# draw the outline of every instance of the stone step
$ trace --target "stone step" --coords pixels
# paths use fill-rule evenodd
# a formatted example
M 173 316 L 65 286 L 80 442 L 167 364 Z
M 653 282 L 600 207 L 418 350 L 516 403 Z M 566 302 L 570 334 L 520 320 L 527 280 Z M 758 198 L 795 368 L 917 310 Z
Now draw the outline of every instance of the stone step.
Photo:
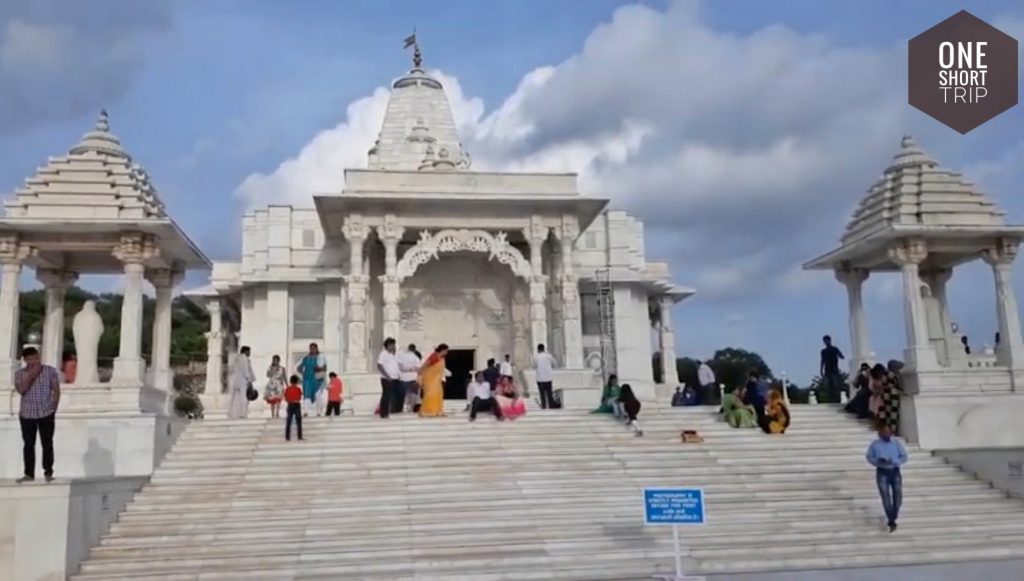
M 205 527 L 228 528 L 257 524 L 292 522 L 364 514 L 366 504 L 350 505 L 303 503 L 255 510 L 242 504 L 215 511 L 173 512 L 132 511 L 123 513 L 117 525 L 166 523 L 172 529 Z M 468 502 L 454 507 L 426 505 L 383 505 L 374 509 L 380 516 L 406 516 L 410 522 L 428 522 L 432 519 L 445 519 L 449 522 L 464 519 L 472 521 L 481 518 L 507 519 L 519 516 L 535 518 L 550 514 L 558 516 L 593 513 L 595 504 L 600 502 L 601 510 L 619 514 L 629 514 L 638 502 L 628 500 L 581 502 L 577 504 L 567 504 L 539 499 L 513 499 L 504 503 Z M 724 523 L 739 520 L 760 520 L 780 522 L 796 519 L 856 514 L 875 515 L 880 511 L 878 499 L 869 498 L 859 499 L 853 504 L 843 503 L 841 498 L 816 500 L 731 503 L 717 506 L 714 519 Z M 1004 498 L 958 495 L 956 499 L 961 507 L 948 507 L 950 497 L 911 497 L 906 499 L 901 514 L 911 516 L 922 513 L 954 515 L 963 510 L 970 510 L 976 515 L 997 513 L 1019 507 L 1016 501 Z M 809 511 L 805 514 L 789 514 L 794 511 Z
M 515 423 L 480 421 L 470 424 L 460 412 L 439 421 L 399 415 L 386 421 L 371 416 L 306 419 L 306 442 L 283 442 L 283 420 L 205 420 L 191 423 L 155 474 L 90 553 L 77 579 L 407 579 L 414 580 L 639 579 L 672 569 L 671 528 L 643 526 L 641 492 L 644 486 L 686 485 L 704 487 L 708 505 L 708 525 L 681 529 L 690 573 L 790 570 L 1004 558 L 1024 554 L 1024 505 L 912 445 L 904 473 L 905 499 L 897 534 L 882 533 L 881 507 L 864 452 L 873 435 L 868 427 L 826 406 L 794 406 L 794 428 L 781 437 L 727 427 L 709 408 L 680 410 L 645 407 L 641 419 L 647 436 L 636 438 L 609 417 L 564 411 L 533 411 Z M 684 427 L 702 432 L 704 444 L 680 444 L 679 431 Z
M 376 483 L 361 483 L 357 486 L 345 485 L 343 499 L 349 500 L 356 499 L 361 500 L 363 496 L 377 496 L 397 489 L 411 496 L 443 499 L 451 496 L 455 500 L 473 496 L 517 495 L 527 491 L 531 494 L 560 494 L 568 489 L 585 490 L 589 494 L 620 495 L 630 490 L 638 493 L 642 487 L 630 482 L 589 479 L 561 479 L 539 480 L 533 483 L 498 481 L 482 489 L 479 480 L 469 478 L 456 482 L 448 481 L 426 484 L 399 483 L 383 479 Z M 159 487 L 146 488 L 146 495 L 133 504 L 128 510 L 152 504 L 198 501 L 203 502 L 249 500 L 276 498 L 280 493 L 280 486 L 270 486 L 254 489 L 247 487 L 240 489 L 207 488 L 197 491 L 188 487 L 169 490 Z M 727 481 L 717 479 L 699 480 L 689 479 L 688 485 L 702 487 L 707 495 L 717 495 L 725 493 L 744 493 L 751 497 L 765 497 L 769 495 L 804 496 L 807 491 L 794 488 L 790 482 Z M 903 477 L 905 489 L 916 494 L 946 494 L 982 490 L 993 490 L 990 485 L 964 475 L 956 479 L 942 480 Z M 826 489 L 831 493 L 871 495 L 875 489 L 875 483 L 867 478 L 833 483 Z M 330 485 L 314 489 L 316 493 L 333 490 Z
M 250 529 L 228 533 L 199 533 L 186 536 L 162 535 L 157 530 L 151 535 L 136 534 L 131 537 L 105 537 L 93 554 L 98 558 L 113 558 L 118 555 L 157 549 L 196 549 L 208 551 L 228 551 L 239 545 L 249 550 L 262 543 L 343 543 L 346 547 L 373 546 L 391 538 L 397 528 L 380 527 L 375 523 L 366 528 L 356 529 L 349 524 L 325 525 L 309 529 Z M 612 535 L 621 542 L 653 537 L 671 537 L 670 529 L 662 527 L 625 527 L 612 531 L 604 524 L 581 520 L 574 527 L 560 521 L 538 525 L 533 522 L 506 524 L 499 529 L 482 528 L 478 522 L 455 526 L 434 524 L 412 526 L 404 523 L 411 533 L 429 535 L 433 542 L 447 545 L 474 546 L 497 544 L 518 539 L 535 539 L 540 527 L 547 536 L 558 538 L 581 538 Z M 807 541 L 829 542 L 855 541 L 865 538 L 865 530 L 875 530 L 874 523 L 836 531 L 826 523 L 811 522 L 797 530 L 781 530 L 771 536 L 771 542 L 782 544 L 801 544 Z M 681 536 L 688 548 L 743 545 L 749 543 L 760 543 L 764 536 L 735 528 L 682 529 Z M 1018 534 L 1024 532 L 1024 523 L 1016 521 L 954 525 L 942 529 L 928 528 L 914 532 L 915 538 L 928 538 L 936 536 Z

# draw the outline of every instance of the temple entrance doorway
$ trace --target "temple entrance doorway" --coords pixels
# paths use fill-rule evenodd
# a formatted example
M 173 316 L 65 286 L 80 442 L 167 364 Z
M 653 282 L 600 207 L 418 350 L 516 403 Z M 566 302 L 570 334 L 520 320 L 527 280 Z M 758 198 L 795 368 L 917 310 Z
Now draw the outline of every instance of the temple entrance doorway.
M 475 365 L 476 349 L 450 349 L 445 360 L 446 367 L 451 374 L 447 379 L 444 385 L 444 399 L 466 399 L 467 393 L 467 387 L 470 381 Z

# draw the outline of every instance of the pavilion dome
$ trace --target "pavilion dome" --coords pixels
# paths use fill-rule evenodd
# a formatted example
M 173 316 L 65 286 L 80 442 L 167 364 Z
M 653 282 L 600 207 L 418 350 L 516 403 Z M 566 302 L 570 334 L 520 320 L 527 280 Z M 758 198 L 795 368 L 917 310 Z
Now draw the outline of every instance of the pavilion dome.
M 908 133 L 902 138 L 900 148 L 880 178 L 871 187 L 854 212 L 841 239 L 843 245 L 856 242 L 895 227 L 907 226 L 938 231 L 952 227 L 989 228 L 1005 226 L 1004 214 L 987 195 L 981 192 L 959 173 L 944 168 L 920 147 Z
M 124 150 L 118 137 L 110 131 L 108 113 L 101 111 L 94 127 L 65 156 L 53 157 L 19 188 L 12 199 L 5 203 L 6 215 L 11 218 L 98 219 L 136 219 L 167 218 L 166 210 L 146 170 L 134 162 L 129 154 Z
M 442 83 L 422 69 L 418 46 L 413 68 L 393 82 L 391 93 L 378 139 L 368 153 L 368 169 L 408 171 L 455 171 L 470 168 L 470 157 L 464 149 L 457 133 L 453 116 Z

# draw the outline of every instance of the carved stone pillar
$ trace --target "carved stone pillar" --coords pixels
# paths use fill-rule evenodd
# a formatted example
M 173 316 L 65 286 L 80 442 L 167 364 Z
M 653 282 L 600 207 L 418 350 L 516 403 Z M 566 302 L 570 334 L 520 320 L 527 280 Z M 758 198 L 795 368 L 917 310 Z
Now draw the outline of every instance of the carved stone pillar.
M 368 370 L 366 346 L 367 341 L 366 303 L 368 294 L 369 276 L 364 270 L 363 249 L 370 230 L 357 214 L 346 218 L 342 231 L 348 242 L 350 249 L 349 274 L 344 277 L 347 284 L 347 321 L 345 370 L 350 373 L 362 373 Z
M 658 301 L 658 312 L 659 318 L 658 322 L 660 355 L 662 370 L 662 383 L 671 385 L 677 384 L 679 380 L 676 362 L 676 356 L 675 337 L 671 319 L 671 311 L 674 301 L 669 297 L 661 297 Z
M 983 254 L 983 258 L 992 268 L 994 277 L 998 328 L 1000 335 L 1000 342 L 996 347 L 997 365 L 1015 369 L 1024 368 L 1024 344 L 1022 340 L 1017 303 L 1012 284 L 1012 265 L 1018 251 L 1018 242 L 1001 239 L 995 247 L 987 250 Z
M 961 345 L 952 333 L 952 320 L 948 303 L 947 284 L 952 275 L 952 269 L 933 269 L 922 275 L 924 283 L 928 285 L 933 299 L 938 311 L 937 324 L 938 329 L 930 329 L 930 335 L 936 344 L 937 356 L 941 366 L 966 366 L 966 355 Z
M 561 275 L 560 280 L 562 309 L 561 310 L 561 319 L 563 331 L 565 367 L 569 369 L 583 369 L 583 351 L 581 321 L 581 307 L 579 299 L 578 279 L 574 269 L 573 258 L 573 246 L 579 234 L 579 230 L 575 217 L 565 216 L 563 219 L 559 235 L 561 246 Z
M 120 325 L 120 339 L 118 355 L 114 362 L 114 366 L 112 382 L 123 385 L 141 386 L 143 382 L 145 363 L 141 355 L 143 319 L 143 287 L 145 272 L 144 262 L 159 255 L 159 250 L 153 237 L 149 235 L 139 234 L 127 234 L 122 236 L 120 244 L 113 251 L 114 256 L 124 263 L 124 286 Z
M 397 273 L 397 248 L 405 229 L 396 224 L 394 215 L 387 215 L 383 226 L 377 228 L 378 236 L 384 244 L 385 254 L 385 274 L 379 277 L 382 287 L 382 313 L 383 317 L 382 326 L 384 339 L 389 337 L 398 340 L 400 331 L 400 278 Z
M 842 269 L 834 271 L 836 278 L 847 288 L 848 300 L 850 343 L 852 352 L 849 372 L 851 377 L 855 376 L 863 362 L 872 363 L 868 358 L 871 351 L 862 293 L 863 283 L 869 278 L 869 271 L 862 269 Z
M 927 247 L 922 241 L 911 240 L 889 249 L 889 257 L 896 264 L 900 266 L 902 274 L 906 331 L 908 344 L 905 353 L 905 361 L 908 368 L 918 371 L 935 370 L 938 366 L 935 351 L 929 341 L 925 309 L 921 294 L 922 284 L 919 274 L 919 266 L 928 255 Z
M 544 275 L 534 275 L 530 281 L 530 312 L 532 349 L 536 349 L 538 344 L 548 344 L 548 336 L 547 315 L 545 301 L 547 297 L 546 278 Z
M 206 369 L 205 392 L 209 394 L 218 394 L 224 391 L 223 371 L 224 359 L 224 341 L 225 335 L 222 322 L 222 305 L 219 298 L 212 298 L 207 301 L 206 306 L 210 321 L 210 330 L 206 333 L 207 343 L 207 360 Z
M 20 275 L 23 261 L 29 254 L 28 247 L 20 244 L 16 236 L 0 236 L 0 384 L 7 386 L 13 385 L 13 373 L 18 367 L 19 354 L 18 335 L 19 325 Z
M 172 290 L 182 279 L 182 273 L 169 269 L 152 269 L 147 272 L 147 278 L 154 287 L 156 300 L 154 320 L 152 329 L 151 354 L 154 386 L 169 392 L 173 387 L 173 376 L 171 372 L 170 360 L 172 329 Z
M 529 227 L 524 229 L 524 234 L 529 241 L 530 251 L 530 262 L 532 273 L 530 280 L 530 294 L 531 352 L 540 344 L 549 344 L 546 303 L 547 297 L 547 279 L 543 271 L 543 245 L 547 238 L 550 230 L 548 226 L 544 225 L 539 217 L 533 216 Z
M 74 284 L 78 277 L 77 273 L 55 269 L 38 269 L 36 273 L 38 280 L 44 284 L 46 299 L 42 346 L 42 362 L 59 369 L 62 361 L 65 333 L 65 294 L 67 289 Z

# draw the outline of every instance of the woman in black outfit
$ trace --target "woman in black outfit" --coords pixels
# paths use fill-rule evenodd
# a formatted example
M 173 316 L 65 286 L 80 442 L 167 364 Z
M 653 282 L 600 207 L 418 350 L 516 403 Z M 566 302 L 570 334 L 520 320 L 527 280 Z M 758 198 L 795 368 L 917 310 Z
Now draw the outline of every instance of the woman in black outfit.
M 618 401 L 622 403 L 625 412 L 627 417 L 627 425 L 633 429 L 636 437 L 643 437 L 643 432 L 639 427 L 637 421 L 637 417 L 641 408 L 641 404 L 634 394 L 629 384 L 622 384 L 620 390 Z

